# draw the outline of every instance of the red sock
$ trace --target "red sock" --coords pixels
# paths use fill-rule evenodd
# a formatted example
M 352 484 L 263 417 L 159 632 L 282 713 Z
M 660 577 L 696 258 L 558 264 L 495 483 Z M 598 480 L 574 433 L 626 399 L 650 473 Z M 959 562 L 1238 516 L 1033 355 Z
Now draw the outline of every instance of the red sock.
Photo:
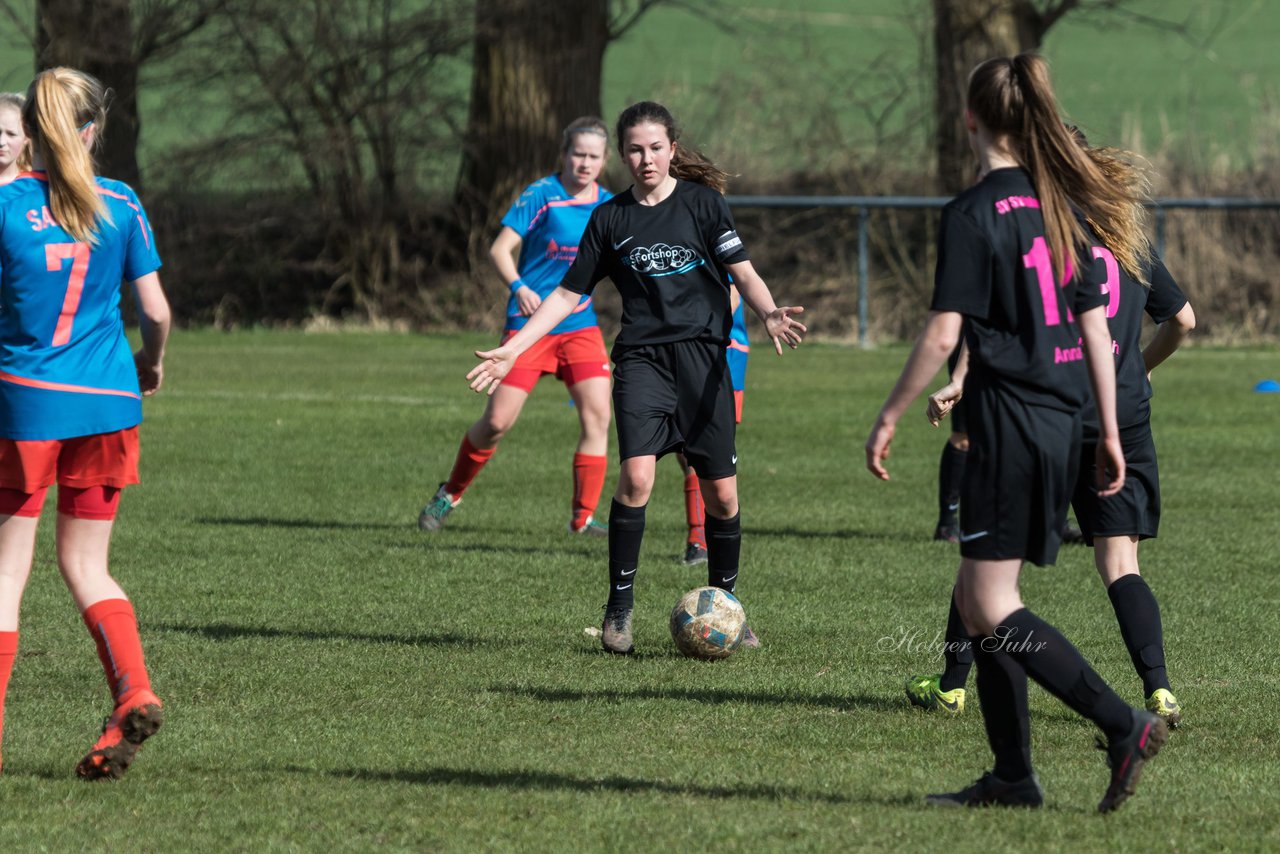
M 115 703 L 118 707 L 139 691 L 150 691 L 151 687 L 146 669 L 134 611 L 130 601 L 123 599 L 107 599 L 95 603 L 86 608 L 82 616 L 94 640 Z
M 3 727 L 5 698 L 18 646 L 19 633 L 15 631 L 0 632 L 0 741 L 3 736 Z
M 573 475 L 574 487 L 572 508 L 573 512 L 572 523 L 575 529 L 583 526 L 596 510 L 606 475 L 607 463 L 607 456 L 598 456 L 575 453 L 573 460 Z
M 461 497 L 463 493 L 493 455 L 497 447 L 479 450 L 473 446 L 468 436 L 464 435 L 451 473 L 444 489 L 455 501 Z
M 688 529 L 687 542 L 706 549 L 705 527 L 705 510 L 699 482 L 696 473 L 691 472 L 686 474 L 684 483 L 686 518 Z

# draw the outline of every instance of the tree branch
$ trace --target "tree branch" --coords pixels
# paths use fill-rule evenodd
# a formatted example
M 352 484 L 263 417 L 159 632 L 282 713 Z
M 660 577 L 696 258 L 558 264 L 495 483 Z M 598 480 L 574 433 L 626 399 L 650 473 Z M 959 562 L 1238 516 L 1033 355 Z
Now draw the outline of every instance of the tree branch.
M 608 39 L 612 41 L 622 37 L 628 31 L 652 8 L 662 4 L 666 0 L 638 0 L 638 4 L 634 9 L 627 11 L 624 4 L 618 3 L 616 10 L 610 17 L 608 25 Z
M 1133 0 L 1042 0 L 1034 10 L 1035 25 L 1041 37 L 1066 14 L 1076 9 L 1080 10 L 1079 20 L 1097 27 L 1108 26 L 1115 17 L 1124 18 L 1142 26 L 1174 34 L 1201 50 L 1209 47 L 1224 28 L 1231 16 L 1231 4 L 1227 3 L 1195 5 L 1180 21 L 1140 11 L 1134 7 Z M 1215 13 L 1214 21 L 1205 33 L 1199 35 L 1192 21 L 1195 11 L 1211 7 Z
M 648 12 L 655 7 L 661 5 L 680 9 L 694 16 L 705 20 L 724 32 L 733 33 L 737 31 L 731 21 L 731 17 L 723 0 L 616 0 L 612 4 L 613 10 L 608 25 L 608 40 L 613 41 L 623 37 Z M 632 8 L 628 8 L 633 1 L 636 5 Z
M 1081 0 L 1054 0 L 1046 5 L 1035 9 L 1032 19 L 1032 25 L 1038 42 L 1042 41 L 1045 34 L 1064 16 L 1079 6 Z M 1100 0 L 1103 5 L 1112 5 L 1116 2 L 1123 2 L 1123 0 Z
M 134 51 L 136 61 L 141 64 L 152 58 L 164 55 L 209 23 L 215 15 L 225 10 L 228 5 L 227 0 L 197 0 L 197 2 L 163 2 L 139 4 L 135 21 L 136 34 Z M 189 16 L 179 23 L 179 8 Z

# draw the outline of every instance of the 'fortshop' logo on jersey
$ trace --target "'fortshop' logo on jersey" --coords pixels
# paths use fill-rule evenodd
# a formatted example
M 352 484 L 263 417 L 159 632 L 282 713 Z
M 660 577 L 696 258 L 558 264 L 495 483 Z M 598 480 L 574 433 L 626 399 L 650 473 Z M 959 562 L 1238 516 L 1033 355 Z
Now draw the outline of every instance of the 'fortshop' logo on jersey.
M 636 272 L 649 275 L 654 277 L 681 274 L 702 265 L 705 261 L 690 250 L 681 246 L 671 246 L 659 243 L 651 247 L 635 247 L 623 260 Z

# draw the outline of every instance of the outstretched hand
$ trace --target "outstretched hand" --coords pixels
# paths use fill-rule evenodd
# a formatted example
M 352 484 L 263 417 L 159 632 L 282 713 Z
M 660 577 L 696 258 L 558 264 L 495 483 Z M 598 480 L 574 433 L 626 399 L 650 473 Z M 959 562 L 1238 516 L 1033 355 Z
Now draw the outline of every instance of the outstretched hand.
M 483 361 L 466 375 L 466 379 L 470 381 L 470 388 L 477 393 L 486 392 L 491 395 L 495 392 L 500 383 L 514 366 L 517 356 L 515 352 L 506 347 L 499 347 L 489 351 L 475 351 L 475 355 Z
M 803 334 L 807 332 L 807 327 L 792 318 L 791 314 L 801 314 L 804 310 L 802 306 L 782 306 L 774 309 L 765 319 L 766 332 L 773 341 L 777 354 L 782 355 L 782 345 L 784 341 L 790 349 L 794 349 L 802 342 Z
M 928 396 L 926 416 L 932 426 L 938 427 L 942 419 L 946 417 L 963 396 L 963 386 L 954 382 L 949 383 Z
M 890 476 L 882 461 L 890 456 L 890 446 L 895 430 L 895 424 L 886 421 L 882 413 L 877 419 L 867 440 L 865 447 L 867 469 L 878 478 L 886 481 L 890 480 Z

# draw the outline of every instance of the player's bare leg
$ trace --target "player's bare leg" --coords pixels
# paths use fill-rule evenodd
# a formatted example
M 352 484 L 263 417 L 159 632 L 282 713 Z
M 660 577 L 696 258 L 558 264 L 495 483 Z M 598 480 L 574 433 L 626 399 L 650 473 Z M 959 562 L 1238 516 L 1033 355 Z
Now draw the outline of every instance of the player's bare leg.
M 76 773 L 85 780 L 117 779 L 128 770 L 143 742 L 159 729 L 163 721 L 162 703 L 152 691 L 145 665 L 134 612 L 123 591 L 108 571 L 109 544 L 113 521 L 77 518 L 60 512 L 58 516 L 58 558 L 60 571 L 95 641 L 113 699 L 114 708 L 104 727 L 102 735 L 76 767 Z
M 39 518 L 13 515 L 0 517 L 0 741 L 3 736 L 4 706 L 7 689 L 17 652 L 20 603 L 31 569 Z

